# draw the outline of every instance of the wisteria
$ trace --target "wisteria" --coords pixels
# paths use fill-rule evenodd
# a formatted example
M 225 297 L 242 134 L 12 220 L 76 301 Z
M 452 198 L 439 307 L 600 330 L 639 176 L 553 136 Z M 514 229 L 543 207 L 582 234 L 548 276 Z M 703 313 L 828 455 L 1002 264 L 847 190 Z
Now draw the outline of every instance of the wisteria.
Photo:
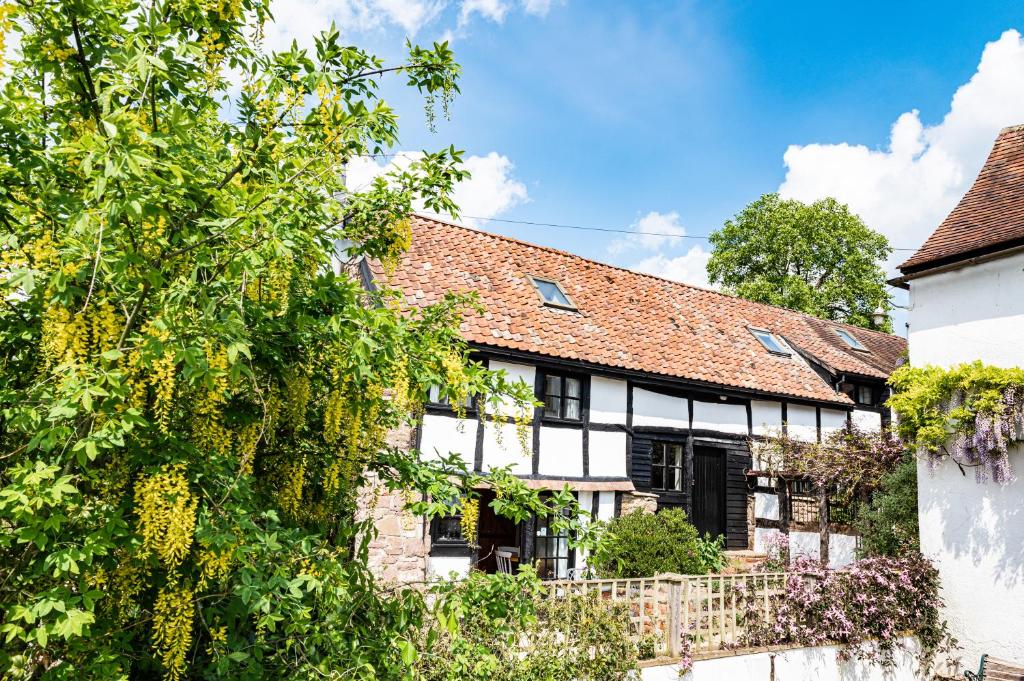
M 918 553 L 899 558 L 877 557 L 862 559 L 841 570 L 833 570 L 810 558 L 800 557 L 794 561 L 783 593 L 774 598 L 771 617 L 765 619 L 762 598 L 746 598 L 747 594 L 739 586 L 736 593 L 745 606 L 744 634 L 737 643 L 738 648 L 786 644 L 812 646 L 840 644 L 840 658 L 869 660 L 890 668 L 895 663 L 894 654 L 903 648 L 903 637 L 913 633 L 921 644 L 921 661 L 923 668 L 931 668 L 939 657 L 949 657 L 956 646 L 939 614 L 942 602 L 938 592 L 938 574 L 930 562 Z
M 1024 439 L 1024 372 L 1020 369 L 1006 369 L 974 363 L 946 369 L 931 367 L 916 368 L 904 367 L 893 374 L 891 381 L 895 392 L 888 402 L 898 418 L 900 435 L 909 446 L 928 457 L 933 466 L 948 457 L 962 467 L 973 467 L 977 482 L 993 481 L 1002 485 L 1014 481 L 1010 458 L 1014 450 Z

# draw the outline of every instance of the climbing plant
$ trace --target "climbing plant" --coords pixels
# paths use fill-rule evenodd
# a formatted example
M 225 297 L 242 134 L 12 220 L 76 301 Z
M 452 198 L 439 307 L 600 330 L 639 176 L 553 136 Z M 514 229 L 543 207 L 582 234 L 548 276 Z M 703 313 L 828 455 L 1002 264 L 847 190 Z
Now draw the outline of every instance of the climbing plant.
M 513 518 L 551 515 L 582 541 L 588 540 L 569 491 L 542 498 L 507 473 L 475 477 L 454 456 L 431 464 L 388 444 L 387 433 L 414 420 L 431 385 L 457 405 L 470 393 L 493 405 L 533 400 L 526 388 L 469 361 L 457 325 L 476 308 L 471 298 L 450 295 L 429 309 L 405 310 L 401 296 L 385 287 L 369 294 L 349 272 L 355 259 L 369 257 L 391 267 L 409 245 L 411 206 L 452 213 L 451 189 L 466 176 L 455 148 L 425 154 L 419 161 L 363 187 L 346 187 L 343 169 L 351 158 L 384 152 L 397 141 L 397 116 L 379 96 L 382 78 L 398 77 L 427 98 L 428 119 L 458 91 L 459 69 L 447 44 L 409 48 L 405 60 L 392 65 L 344 41 L 333 27 L 316 36 L 314 48 L 267 53 L 260 46 L 270 0 L 39 0 L 0 4 L 0 34 L 19 34 L 0 75 L 0 554 L 0 677 L 62 679 L 165 678 L 413 678 L 427 605 L 417 591 L 377 585 L 367 566 L 367 543 L 374 529 L 354 515 L 367 470 L 389 488 L 406 490 L 412 513 L 447 513 L 485 484 L 497 490 L 496 511 Z
M 1017 368 L 1000 368 L 976 362 L 947 368 L 903 366 L 889 378 L 894 392 L 888 403 L 897 418 L 899 436 L 915 451 L 935 461 L 947 456 L 962 468 L 973 467 L 979 482 L 990 478 L 997 483 L 1006 483 L 1014 480 L 1009 458 L 1010 447 L 1024 440 L 1024 370 Z

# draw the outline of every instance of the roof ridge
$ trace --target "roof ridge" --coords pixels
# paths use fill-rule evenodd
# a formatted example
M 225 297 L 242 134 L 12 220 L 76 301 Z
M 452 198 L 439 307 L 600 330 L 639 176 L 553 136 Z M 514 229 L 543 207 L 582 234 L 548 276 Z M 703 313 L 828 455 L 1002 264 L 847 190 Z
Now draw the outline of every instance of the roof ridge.
M 507 241 L 573 258 L 633 275 L 649 278 L 661 282 L 719 296 L 746 304 L 792 314 L 818 322 L 836 325 L 852 330 L 901 339 L 897 334 L 870 329 L 847 323 L 818 317 L 802 311 L 771 304 L 754 301 L 714 289 L 683 282 L 617 265 L 603 262 L 564 250 L 527 241 L 510 236 L 468 226 L 435 216 L 416 212 L 415 216 L 421 219 L 461 229 L 497 239 Z
M 1004 127 L 1001 129 L 999 134 L 1001 135 L 1008 132 L 1019 132 L 1024 131 L 1024 123 Z

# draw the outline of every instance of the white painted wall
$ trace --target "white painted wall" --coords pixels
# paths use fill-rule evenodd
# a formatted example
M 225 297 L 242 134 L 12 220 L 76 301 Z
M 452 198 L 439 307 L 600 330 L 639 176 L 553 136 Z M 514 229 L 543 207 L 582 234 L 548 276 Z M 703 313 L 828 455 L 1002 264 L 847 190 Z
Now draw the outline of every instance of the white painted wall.
M 633 427 L 643 426 L 689 428 L 689 408 L 687 399 L 660 394 L 638 388 L 633 388 Z
M 778 434 L 781 430 L 782 418 L 781 403 L 772 401 L 751 400 L 753 435 Z
M 787 432 L 789 436 L 800 441 L 813 442 L 817 441 L 817 415 L 815 407 L 790 404 L 787 407 Z
M 622 432 L 611 432 L 590 430 L 589 435 L 588 451 L 589 459 L 589 472 L 590 476 L 609 477 L 625 477 L 627 473 L 627 454 L 626 450 L 627 442 L 626 434 Z
M 920 528 L 922 551 L 934 560 L 939 570 L 947 620 L 964 649 L 964 664 L 975 665 L 982 652 L 1024 662 L 1024 483 L 1021 479 L 1004 487 L 992 483 L 978 484 L 970 472 L 964 477 L 955 465 L 946 461 L 932 471 L 926 461 L 918 464 Z M 948 366 L 977 360 L 1004 367 L 1024 367 L 1024 253 L 911 281 L 909 346 L 911 364 Z M 1011 455 L 1011 463 L 1018 476 L 1024 476 L 1024 455 L 1018 450 Z
M 916 639 L 906 638 L 902 640 L 908 649 L 896 652 L 894 669 L 886 670 L 879 665 L 855 660 L 840 662 L 838 656 L 839 648 L 835 646 L 796 648 L 775 652 L 730 655 L 713 659 L 695 661 L 690 672 L 681 676 L 678 665 L 671 664 L 647 667 L 641 670 L 641 681 L 898 681 L 916 681 L 920 679 L 916 657 L 919 647 Z M 774 657 L 774 676 L 772 673 Z
M 582 430 L 574 428 L 559 428 L 541 426 L 540 431 L 539 462 L 538 473 L 544 475 L 560 475 L 578 477 L 583 476 L 582 435 Z
M 789 536 L 789 549 L 791 561 L 801 556 L 806 556 L 815 559 L 820 559 L 821 555 L 820 548 L 820 534 L 817 532 L 808 532 L 790 531 Z
M 833 568 L 841 568 L 853 562 L 856 558 L 856 553 L 858 536 L 830 533 L 829 538 L 829 566 Z
M 741 404 L 729 404 L 721 402 L 708 402 L 693 400 L 693 428 L 745 435 L 748 433 L 746 406 Z
M 427 560 L 427 573 L 428 579 L 446 579 L 451 578 L 454 573 L 454 579 L 461 579 L 467 577 L 471 567 L 472 559 L 468 556 L 463 557 L 441 556 L 429 556 Z
M 877 432 L 881 430 L 881 414 L 877 412 L 855 409 L 852 413 L 851 420 L 855 427 L 868 432 Z
M 845 428 L 848 420 L 847 413 L 849 412 L 823 408 L 820 410 L 821 416 L 821 433 L 823 441 L 829 435 Z
M 532 432 L 528 436 L 527 449 L 524 450 L 518 436 L 515 424 L 487 422 L 484 430 L 483 447 L 483 471 L 508 465 L 512 465 L 512 473 L 520 475 L 528 475 L 532 473 L 532 452 L 529 448 L 532 444 Z
M 596 503 L 592 512 L 598 520 L 605 521 L 611 520 L 615 514 L 615 492 L 611 491 L 602 491 L 595 493 Z
M 779 529 L 771 528 L 755 528 L 754 533 L 754 549 L 755 553 L 763 554 L 767 554 L 769 544 L 773 537 L 782 534 Z
M 590 386 L 590 422 L 597 423 L 626 424 L 627 404 L 627 383 L 623 380 L 592 376 Z
M 446 455 L 453 452 L 458 454 L 472 471 L 474 464 L 478 421 L 470 419 L 459 419 L 451 416 L 428 414 L 423 417 L 420 450 L 425 460 L 436 460 L 441 455 Z
M 755 494 L 755 517 L 758 518 L 772 520 L 779 520 L 780 516 L 778 495 L 774 494 L 759 492 Z
M 507 374 L 507 379 L 512 382 L 521 381 L 528 385 L 532 394 L 536 378 L 536 368 L 531 365 L 504 362 L 491 360 L 487 367 L 493 371 L 504 370 Z M 517 416 L 524 410 L 516 408 L 515 403 L 504 397 L 501 402 L 501 413 L 506 416 Z M 488 414 L 495 411 L 490 405 L 485 406 Z M 529 410 L 531 417 L 533 410 Z

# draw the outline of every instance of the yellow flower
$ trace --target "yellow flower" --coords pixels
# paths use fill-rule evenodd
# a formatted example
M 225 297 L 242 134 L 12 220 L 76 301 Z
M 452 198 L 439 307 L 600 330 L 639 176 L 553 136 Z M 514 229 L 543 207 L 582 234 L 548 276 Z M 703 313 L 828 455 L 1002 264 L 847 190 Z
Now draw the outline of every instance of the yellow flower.
M 136 511 L 138 516 L 139 531 L 146 549 L 156 554 L 170 570 L 176 568 L 186 557 L 193 542 L 198 499 L 191 493 L 182 464 L 172 466 L 164 466 L 161 473 L 144 478 L 137 483 L 135 494 Z
M 154 634 L 153 638 L 154 646 L 166 671 L 166 678 L 172 681 L 182 678 L 185 670 L 186 655 L 191 645 L 194 614 L 193 591 L 188 586 L 169 583 L 160 592 L 154 606 Z

